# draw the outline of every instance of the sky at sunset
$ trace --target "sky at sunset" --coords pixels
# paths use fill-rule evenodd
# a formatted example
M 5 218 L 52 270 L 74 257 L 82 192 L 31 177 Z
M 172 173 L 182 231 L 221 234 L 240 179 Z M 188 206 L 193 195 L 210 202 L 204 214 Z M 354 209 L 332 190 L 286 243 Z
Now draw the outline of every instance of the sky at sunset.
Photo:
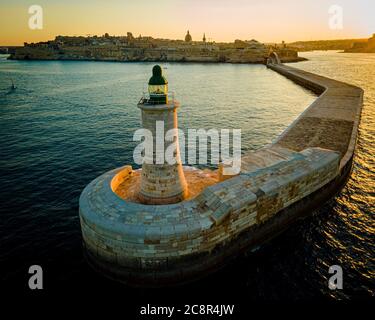
M 159 0 L 155 1 L 147 0 L 108 0 L 104 1 L 92 0 L 60 0 L 0 0 L 0 45 L 20 45 L 24 42 L 34 42 L 50 40 L 57 35 L 83 35 L 94 34 L 101 35 L 107 32 L 112 35 L 125 35 L 129 30 L 135 36 L 146 35 L 158 38 L 183 39 L 188 28 L 194 40 L 200 40 L 205 32 L 208 39 L 218 42 L 239 39 L 256 39 L 262 42 L 278 42 L 284 41 L 356 38 L 367 38 L 375 32 L 375 1 L 371 0 L 299 0 Z M 28 8 L 36 3 L 43 8 L 43 30 L 31 30 L 28 26 L 29 13 Z M 328 11 L 331 5 L 340 5 L 343 9 L 343 29 L 331 30 L 329 24 L 330 15 Z

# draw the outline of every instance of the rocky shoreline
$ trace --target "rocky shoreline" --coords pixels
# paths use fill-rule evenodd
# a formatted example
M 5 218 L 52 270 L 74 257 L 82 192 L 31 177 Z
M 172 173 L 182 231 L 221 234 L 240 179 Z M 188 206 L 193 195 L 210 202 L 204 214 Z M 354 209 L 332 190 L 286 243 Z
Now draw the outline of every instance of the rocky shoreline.
M 266 64 L 265 58 L 250 59 L 233 61 L 221 61 L 217 59 L 202 59 L 196 58 L 188 59 L 171 59 L 167 60 L 142 58 L 137 59 L 127 60 L 120 59 L 102 58 L 95 58 L 93 59 L 81 57 L 74 57 L 76 58 L 68 57 L 55 57 L 57 58 L 37 57 L 27 58 L 11 55 L 6 59 L 11 60 L 20 60 L 43 61 L 85 61 L 108 62 L 154 62 L 158 63 L 167 62 L 193 63 L 222 63 L 245 64 Z M 279 58 L 282 63 L 294 63 L 308 60 L 307 58 L 301 57 L 292 58 L 288 57 Z

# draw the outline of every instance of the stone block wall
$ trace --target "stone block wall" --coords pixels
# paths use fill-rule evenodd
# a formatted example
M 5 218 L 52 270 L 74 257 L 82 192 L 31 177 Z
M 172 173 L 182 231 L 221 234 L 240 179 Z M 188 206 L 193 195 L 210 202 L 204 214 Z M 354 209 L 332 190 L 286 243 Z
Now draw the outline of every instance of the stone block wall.
M 142 127 L 147 130 L 152 134 L 153 144 L 153 152 L 152 159 L 145 157 L 146 162 L 142 166 L 140 191 L 139 196 L 140 200 L 144 203 L 151 204 L 167 204 L 179 202 L 185 199 L 188 194 L 187 185 L 182 168 L 179 152 L 178 139 L 176 138 L 172 141 L 165 141 L 164 137 L 167 132 L 178 127 L 177 120 L 177 109 L 179 105 L 177 101 L 170 101 L 168 104 L 150 105 L 146 103 L 141 103 L 137 106 L 142 110 Z M 164 155 L 171 144 L 176 144 L 176 164 L 169 164 L 166 159 L 157 159 L 158 153 Z
M 284 208 L 322 187 L 337 175 L 339 164 L 339 154 L 328 150 L 314 148 L 298 153 L 282 149 L 278 150 L 286 159 L 264 168 L 246 171 L 233 178 L 206 188 L 201 194 L 192 200 L 170 205 L 145 205 L 126 202 L 115 195 L 110 188 L 112 182 L 120 176 L 126 177 L 129 173 L 128 167 L 105 174 L 92 182 L 84 191 L 80 201 L 80 214 L 83 237 L 87 248 L 91 254 L 104 261 L 127 268 L 138 268 L 148 270 L 161 270 L 181 261 L 186 257 L 196 254 L 209 253 L 219 244 L 230 240 L 235 237 L 242 231 L 264 223 Z

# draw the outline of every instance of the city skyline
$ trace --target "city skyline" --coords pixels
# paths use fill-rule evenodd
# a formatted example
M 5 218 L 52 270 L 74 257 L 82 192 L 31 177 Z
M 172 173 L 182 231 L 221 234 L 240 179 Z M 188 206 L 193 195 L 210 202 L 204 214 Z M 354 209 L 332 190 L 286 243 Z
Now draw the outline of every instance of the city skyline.
M 219 42 L 232 42 L 236 39 L 254 39 L 268 43 L 285 41 L 339 39 L 368 38 L 375 31 L 375 23 L 371 18 L 371 7 L 375 8 L 375 4 L 368 0 L 357 1 L 343 0 L 332 2 L 327 0 L 309 1 L 288 0 L 281 2 L 272 0 L 266 1 L 255 0 L 251 1 L 240 0 L 234 1 L 221 0 L 217 1 L 210 0 L 204 1 L 163 0 L 156 3 L 151 3 L 144 0 L 133 2 L 113 0 L 109 7 L 107 2 L 95 0 L 90 2 L 85 0 L 78 3 L 68 0 L 62 4 L 55 0 L 50 1 L 42 0 L 37 3 L 33 1 L 21 0 L 15 3 L 9 0 L 5 0 L 0 6 L 0 45 L 21 45 L 25 42 L 36 42 L 50 40 L 59 35 L 100 35 L 107 33 L 114 35 L 125 35 L 130 31 L 135 36 L 141 35 L 156 38 L 183 39 L 189 29 L 194 41 L 200 41 L 205 33 L 207 40 Z M 30 30 L 28 24 L 29 17 L 28 8 L 35 3 L 43 8 L 43 30 Z M 333 14 L 328 11 L 332 4 L 343 8 L 343 28 L 330 29 L 329 21 Z

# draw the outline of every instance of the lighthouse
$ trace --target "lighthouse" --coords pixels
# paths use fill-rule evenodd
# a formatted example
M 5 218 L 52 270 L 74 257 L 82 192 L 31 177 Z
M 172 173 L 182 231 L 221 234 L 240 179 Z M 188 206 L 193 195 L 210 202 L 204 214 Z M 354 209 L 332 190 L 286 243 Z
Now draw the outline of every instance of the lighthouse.
M 168 98 L 168 82 L 162 74 L 162 70 L 159 65 L 155 65 L 152 70 L 152 76 L 149 80 L 148 85 L 148 89 L 149 97 L 141 99 L 137 106 L 141 109 L 141 114 L 142 128 L 148 130 L 152 133 L 153 145 L 152 159 L 143 162 L 142 166 L 140 188 L 138 197 L 142 203 L 149 204 L 170 204 L 179 202 L 187 198 L 188 193 L 188 189 L 182 166 L 178 141 L 178 134 L 172 139 L 164 139 L 165 135 L 169 130 L 178 128 L 177 110 L 180 105 L 176 100 Z M 174 154 L 175 163 L 168 162 L 165 156 L 167 148 L 173 143 L 176 148 Z M 162 133 L 162 139 L 159 138 Z

